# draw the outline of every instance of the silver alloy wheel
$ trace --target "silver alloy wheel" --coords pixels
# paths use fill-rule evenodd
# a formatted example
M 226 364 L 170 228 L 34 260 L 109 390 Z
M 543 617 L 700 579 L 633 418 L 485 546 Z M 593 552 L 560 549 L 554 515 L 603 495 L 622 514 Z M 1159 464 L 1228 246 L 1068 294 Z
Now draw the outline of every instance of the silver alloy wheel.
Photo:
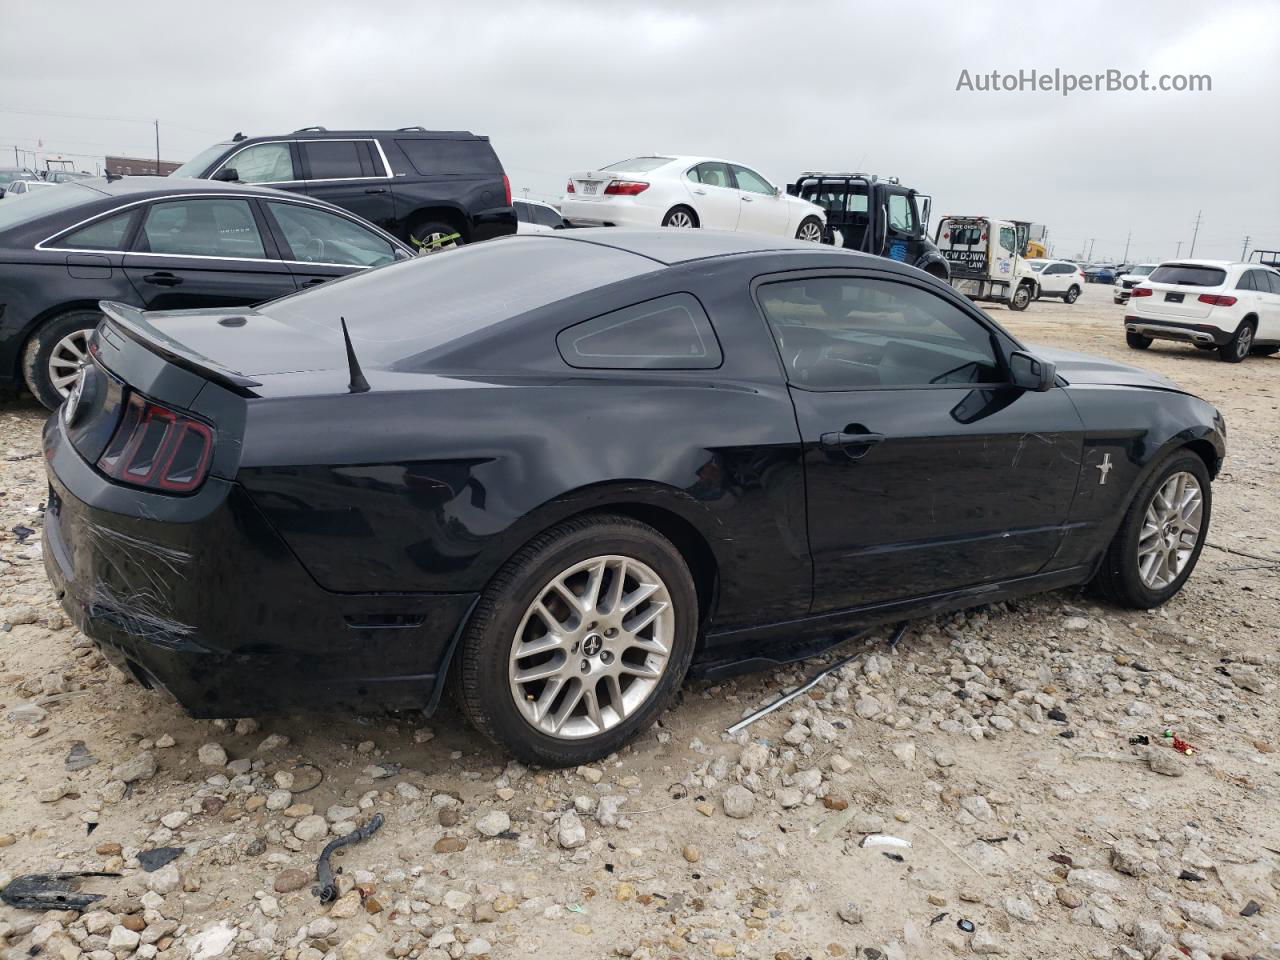
M 694 225 L 692 217 L 686 210 L 677 210 L 669 215 L 666 222 L 667 226 L 671 227 L 692 228 Z
M 1236 355 L 1240 358 L 1246 358 L 1250 351 L 1252 346 L 1253 329 L 1249 324 L 1245 324 L 1240 330 L 1237 335 L 1236 342 Z
M 66 398 L 74 386 L 81 368 L 88 358 L 88 341 L 93 329 L 84 329 L 74 331 L 65 336 L 54 345 L 47 365 L 50 382 L 61 397 Z
M 457 248 L 458 244 L 457 235 L 453 233 L 445 233 L 436 231 L 425 234 L 417 239 L 420 253 L 428 254 Z
M 652 568 L 632 557 L 609 555 L 590 558 L 565 569 L 544 586 L 527 609 L 516 632 L 509 659 L 509 691 L 525 719 L 544 734 L 561 739 L 581 739 L 607 732 L 640 709 L 652 697 L 669 663 L 675 631 L 675 614 L 667 586 Z
M 801 225 L 797 238 L 802 241 L 815 242 L 821 242 L 822 238 L 822 229 L 817 223 L 806 223 Z
M 1179 472 L 1166 479 L 1153 495 L 1147 507 L 1138 541 L 1138 570 L 1143 583 L 1150 589 L 1161 590 L 1173 582 L 1185 569 L 1200 539 L 1203 522 L 1203 493 L 1196 477 L 1188 472 Z

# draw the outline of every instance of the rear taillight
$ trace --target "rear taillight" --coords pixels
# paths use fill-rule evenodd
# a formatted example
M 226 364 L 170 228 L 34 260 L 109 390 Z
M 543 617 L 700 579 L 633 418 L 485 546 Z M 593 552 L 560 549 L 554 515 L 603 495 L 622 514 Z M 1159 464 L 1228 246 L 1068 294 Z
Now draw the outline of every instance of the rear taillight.
M 1153 295 L 1152 288 L 1136 287 L 1131 290 L 1131 297 L 1135 298 L 1148 297 Z
M 213 445 L 213 431 L 207 424 L 184 415 L 133 393 L 129 396 L 124 415 L 96 466 L 108 477 L 122 482 L 167 492 L 183 493 L 195 490 L 207 476 Z
M 606 187 L 603 192 L 607 195 L 632 196 L 638 195 L 648 189 L 650 185 L 646 182 L 629 181 L 621 180 L 613 180 Z
M 504 174 L 503 177 L 505 196 L 505 205 L 512 205 L 512 192 L 510 182 L 508 176 Z
M 1214 306 L 1234 306 L 1237 302 L 1237 297 L 1226 295 L 1201 294 L 1198 298 L 1200 302 Z
M 571 179 L 567 181 L 566 193 L 576 193 L 573 181 Z

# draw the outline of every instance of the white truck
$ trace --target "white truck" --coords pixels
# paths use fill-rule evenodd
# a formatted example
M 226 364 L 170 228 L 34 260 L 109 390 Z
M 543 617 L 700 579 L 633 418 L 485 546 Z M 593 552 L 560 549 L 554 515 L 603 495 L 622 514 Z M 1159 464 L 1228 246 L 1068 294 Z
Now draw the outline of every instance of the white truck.
M 1010 310 L 1023 311 L 1039 293 L 1039 280 L 1026 259 L 1029 223 L 978 216 L 944 216 L 939 223 L 936 235 L 936 246 L 949 263 L 952 286 L 971 300 L 1004 303 Z

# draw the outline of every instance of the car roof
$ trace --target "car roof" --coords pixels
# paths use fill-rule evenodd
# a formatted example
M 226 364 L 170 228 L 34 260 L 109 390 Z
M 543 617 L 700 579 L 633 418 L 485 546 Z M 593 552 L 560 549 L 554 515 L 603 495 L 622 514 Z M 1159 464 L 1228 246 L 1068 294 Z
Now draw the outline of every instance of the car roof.
M 360 138 L 385 137 L 391 136 L 401 139 L 463 139 L 488 140 L 488 136 L 478 135 L 466 130 L 426 130 L 415 128 L 392 129 L 334 130 L 303 128 L 298 130 L 250 136 L 238 141 L 227 140 L 227 143 L 241 144 L 258 140 Z
M 110 197 L 136 196 L 140 199 L 149 194 L 162 195 L 178 192 L 186 194 L 197 193 L 221 193 L 254 194 L 279 197 L 286 192 L 249 184 L 238 184 L 202 179 L 149 176 L 126 176 L 112 179 L 102 178 L 78 179 L 74 181 L 75 186 L 93 190 Z
M 637 229 L 606 227 L 588 227 L 566 231 L 529 235 L 529 239 L 536 239 L 544 242 L 591 243 L 630 253 L 668 265 L 673 265 L 696 260 L 744 254 L 793 251 L 832 255 L 848 255 L 884 263 L 883 259 L 857 254 L 827 245 L 787 238 L 742 232 L 705 229 L 690 230 L 666 229 Z
M 1167 266 L 1173 266 L 1177 265 L 1188 266 L 1205 266 L 1223 268 L 1245 264 L 1240 261 L 1233 261 L 1222 259 L 1206 259 L 1178 258 L 1167 261 L 1163 261 L 1158 265 Z

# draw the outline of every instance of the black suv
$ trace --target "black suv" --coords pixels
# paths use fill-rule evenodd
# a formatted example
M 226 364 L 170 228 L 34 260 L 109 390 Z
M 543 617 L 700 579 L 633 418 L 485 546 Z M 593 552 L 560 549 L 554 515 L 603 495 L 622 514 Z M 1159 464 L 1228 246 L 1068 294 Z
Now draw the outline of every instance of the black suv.
M 422 246 L 438 247 L 487 239 L 517 232 L 509 182 L 488 138 L 465 131 L 429 131 L 417 126 L 388 131 L 330 131 L 322 127 L 307 127 L 282 136 L 245 137 L 238 133 L 232 140 L 213 145 L 174 171 L 172 175 L 270 186 L 315 197 L 351 211 L 401 239 Z

